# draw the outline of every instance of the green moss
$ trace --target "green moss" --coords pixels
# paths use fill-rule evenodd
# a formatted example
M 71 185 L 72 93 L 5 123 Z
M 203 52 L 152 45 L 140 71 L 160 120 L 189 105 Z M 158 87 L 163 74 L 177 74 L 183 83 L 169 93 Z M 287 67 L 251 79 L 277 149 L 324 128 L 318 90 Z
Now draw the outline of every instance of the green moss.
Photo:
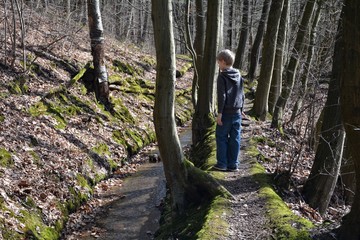
M 86 66 L 80 70 L 78 74 L 77 74 L 71 79 L 70 84 L 72 85 L 78 81 L 82 78 L 86 71 L 90 66 L 89 62 L 88 64 L 84 65 Z
M 143 70 L 139 68 L 128 63 L 125 63 L 119 60 L 114 60 L 113 63 L 113 65 L 117 71 L 129 74 L 130 75 L 143 75 Z
M 106 178 L 106 174 L 100 174 L 96 173 L 95 176 L 94 180 L 95 182 L 96 183 L 97 183 L 105 179 Z
M 156 65 L 156 59 L 152 56 L 143 56 L 142 59 L 142 61 L 152 67 L 155 67 Z
M 313 227 L 313 224 L 309 221 L 294 214 L 291 211 L 279 196 L 272 187 L 271 183 L 271 179 L 269 175 L 265 173 L 265 169 L 259 164 L 254 164 L 251 171 L 254 177 L 261 187 L 259 194 L 266 199 L 266 205 L 267 211 L 271 226 L 274 230 L 274 234 L 276 234 L 276 239 L 298 240 L 303 239 L 311 239 L 309 233 L 309 229 Z
M 5 167 L 9 167 L 13 165 L 14 163 L 12 159 L 12 157 L 10 153 L 11 152 L 9 152 L 5 149 L 4 148 L 0 148 L 0 166 Z
M 15 94 L 20 94 L 27 93 L 29 91 L 29 87 L 26 84 L 26 78 L 25 76 L 21 76 L 17 78 L 12 82 L 8 85 L 8 89 L 10 93 Z
M 94 147 L 92 149 L 94 152 L 101 156 L 110 155 L 109 147 L 104 143 L 100 143 L 98 144 Z
M 111 171 L 112 171 L 116 170 L 119 166 L 119 164 L 112 159 L 110 158 L 109 157 L 108 162 L 110 166 Z
M 126 123 L 135 124 L 135 120 L 134 118 L 128 109 L 123 103 L 121 98 L 112 98 L 111 101 L 114 105 L 114 116 L 119 119 L 123 122 Z
M 192 66 L 192 62 L 187 62 L 186 65 L 185 63 L 183 67 L 182 65 L 182 67 L 179 71 L 181 76 L 183 76 Z
M 5 121 L 5 116 L 4 115 L 0 113 L 0 123 Z
M 22 217 L 20 217 L 20 220 L 25 224 L 25 228 L 24 231 L 26 235 L 26 239 L 30 239 L 49 240 L 54 240 L 59 238 L 59 232 L 58 232 L 53 228 L 45 225 L 42 220 L 40 216 L 37 213 L 29 211 L 23 211 L 25 210 L 21 211 Z
M 121 131 L 117 130 L 113 131 L 112 137 L 114 141 L 123 146 L 127 149 L 128 154 L 131 156 L 137 153 L 140 149 L 140 148 L 144 146 L 143 134 L 136 131 L 135 129 L 128 128 L 124 131 Z M 151 139 L 147 139 L 148 143 Z
M 77 181 L 79 185 L 83 188 L 88 190 L 91 195 L 93 192 L 93 191 L 90 185 L 89 186 L 89 182 L 85 179 L 85 177 L 80 174 L 77 174 Z
M 35 116 L 39 116 L 45 113 L 47 110 L 48 109 L 46 105 L 41 101 L 39 102 L 38 102 L 33 105 L 29 108 L 29 112 L 32 116 L 37 117 Z
M 209 210 L 205 218 L 205 222 L 202 228 L 196 235 L 196 239 L 210 240 L 215 239 L 220 239 L 225 236 L 224 235 L 224 234 L 229 227 L 228 223 L 227 223 L 223 217 L 224 215 L 229 214 L 229 201 L 226 199 L 222 197 L 219 196 L 214 199 L 210 205 Z

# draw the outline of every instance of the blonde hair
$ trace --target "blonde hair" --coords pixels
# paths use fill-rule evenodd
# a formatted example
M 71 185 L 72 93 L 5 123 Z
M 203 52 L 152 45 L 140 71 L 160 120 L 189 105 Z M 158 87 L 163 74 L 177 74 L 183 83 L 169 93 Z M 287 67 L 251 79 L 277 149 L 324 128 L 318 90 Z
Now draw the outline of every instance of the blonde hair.
M 234 62 L 235 58 L 235 54 L 230 50 L 228 49 L 224 49 L 219 52 L 217 56 L 217 60 L 223 60 L 227 66 L 232 66 Z

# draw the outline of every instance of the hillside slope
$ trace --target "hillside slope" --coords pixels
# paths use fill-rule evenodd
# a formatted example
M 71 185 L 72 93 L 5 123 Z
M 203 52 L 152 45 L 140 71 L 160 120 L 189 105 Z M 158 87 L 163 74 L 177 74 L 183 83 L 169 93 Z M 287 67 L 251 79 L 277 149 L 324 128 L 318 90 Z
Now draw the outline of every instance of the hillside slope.
M 142 147 L 155 141 L 152 117 L 155 83 L 155 56 L 143 53 L 134 46 L 120 43 L 106 36 L 106 63 L 112 88 L 111 99 L 115 111 L 111 114 L 95 101 L 94 94 L 84 80 L 91 65 L 90 43 L 86 26 L 78 27 L 55 25 L 52 19 L 45 19 L 35 14 L 29 24 L 26 41 L 27 70 L 24 74 L 21 64 L 21 49 L 17 48 L 17 55 L 14 67 L 9 67 L 11 59 L 0 65 L 0 239 L 21 239 L 25 238 L 46 239 L 56 239 L 71 212 L 75 211 L 82 203 L 91 197 L 94 184 L 114 174 L 123 176 L 136 170 L 137 163 L 130 158 Z M 191 101 L 190 97 L 191 73 L 187 73 L 177 81 L 176 118 L 180 125 L 189 118 L 191 113 Z M 188 60 L 178 58 L 179 69 L 189 69 L 191 65 Z

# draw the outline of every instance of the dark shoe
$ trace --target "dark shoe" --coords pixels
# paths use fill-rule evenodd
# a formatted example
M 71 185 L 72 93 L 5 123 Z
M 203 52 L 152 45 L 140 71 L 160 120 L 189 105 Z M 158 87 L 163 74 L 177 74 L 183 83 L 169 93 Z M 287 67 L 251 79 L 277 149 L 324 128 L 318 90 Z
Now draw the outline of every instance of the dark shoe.
M 214 164 L 213 169 L 220 171 L 225 171 L 228 169 L 220 167 L 216 165 L 215 166 Z
M 232 172 L 237 172 L 240 170 L 237 168 L 228 168 L 227 171 Z

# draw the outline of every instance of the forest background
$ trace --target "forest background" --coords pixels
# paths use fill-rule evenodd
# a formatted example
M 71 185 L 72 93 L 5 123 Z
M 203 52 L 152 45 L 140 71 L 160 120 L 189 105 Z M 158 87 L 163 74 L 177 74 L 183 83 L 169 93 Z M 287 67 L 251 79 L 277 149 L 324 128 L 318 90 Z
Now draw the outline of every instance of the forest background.
M 340 219 L 352 203 L 351 212 L 343 223 L 340 234 L 351 234 L 355 240 L 360 230 L 347 230 L 358 222 L 359 203 L 353 199 L 359 195 L 356 187 L 357 159 L 357 115 L 352 113 L 358 109 L 356 95 L 346 91 L 359 89 L 356 74 L 351 82 L 342 71 L 358 64 L 357 55 L 348 55 L 346 46 L 352 46 L 351 40 L 352 36 L 347 24 L 353 13 L 350 6 L 358 7 L 356 1 L 347 1 L 348 5 L 341 1 L 290 0 L 276 1 L 217 1 L 212 4 L 198 0 L 194 2 L 173 1 L 173 9 L 175 48 L 176 54 L 192 55 L 196 75 L 191 93 L 195 119 L 206 122 L 206 117 L 197 115 L 203 108 L 209 113 L 214 111 L 214 104 L 203 106 L 202 80 L 216 77 L 215 66 L 213 75 L 207 76 L 205 67 L 214 65 L 209 59 L 221 48 L 228 48 L 237 53 L 234 66 L 242 71 L 254 93 L 254 109 L 248 114 L 265 123 L 270 130 L 257 136 L 258 148 L 264 157 L 259 159 L 273 176 L 283 196 L 307 202 L 312 209 L 293 203 L 298 212 L 309 214 L 314 221 Z M 26 115 L 35 107 L 35 112 L 51 112 L 50 118 L 46 113 L 42 117 L 59 127 L 59 123 L 67 125 L 74 111 L 78 121 L 87 121 L 79 110 L 66 109 L 71 114 L 67 117 L 52 105 L 57 101 L 68 102 L 68 90 L 64 89 L 75 84 L 77 74 L 90 60 L 88 55 L 82 59 L 72 55 L 71 49 L 80 48 L 90 49 L 89 42 L 80 43 L 75 40 L 78 35 L 83 34 L 89 21 L 89 4 L 84 1 L 12 1 L 2 1 L 1 65 L 2 73 L 2 130 L 13 124 L 5 112 L 15 106 L 21 114 L 20 119 L 29 119 L 28 124 L 33 124 L 37 116 Z M 65 213 L 54 199 L 48 200 L 46 191 L 32 191 L 32 182 L 22 178 L 20 173 L 7 167 L 23 163 L 26 158 L 40 171 L 44 165 L 44 147 L 38 137 L 30 133 L 22 136 L 21 141 L 29 141 L 31 145 L 22 143 L 21 151 L 28 157 L 17 157 L 17 149 L 6 145 L 10 138 L 17 143 L 20 139 L 10 135 L 2 137 L 1 162 L 3 187 L 2 196 L 3 219 L 24 207 L 25 211 L 31 206 L 45 205 L 43 212 L 47 217 L 44 226 L 61 224 L 59 216 Z M 110 43 L 116 45 L 118 40 L 126 48 L 134 45 L 151 56 L 155 53 L 150 1 L 105 1 L 99 1 L 104 33 L 113 38 Z M 96 142 L 94 136 L 91 149 L 103 158 L 96 162 L 104 172 L 119 170 L 127 156 L 135 152 L 119 137 L 125 126 L 120 125 L 110 131 L 109 140 L 118 138 L 121 151 L 113 151 Z M 67 178 L 81 187 L 64 191 L 70 194 L 51 193 L 55 197 L 68 204 L 74 195 L 83 195 L 83 190 L 91 192 L 88 181 L 82 175 L 55 171 L 56 185 L 59 178 Z M 118 70 L 146 78 L 146 68 L 155 68 L 154 58 L 142 58 L 140 64 L 145 71 L 133 69 L 121 61 L 113 61 L 109 76 Z M 193 135 L 194 145 L 202 141 L 207 129 L 195 129 L 203 125 L 193 120 Z M 2 220 L 2 224 L 16 228 L 30 228 L 29 224 L 12 216 L 10 220 Z M 110 85 L 120 85 L 121 94 L 144 92 L 109 78 Z M 92 159 L 88 169 L 80 169 L 83 173 L 87 171 L 94 173 L 92 184 L 104 178 L 97 175 Z M 124 121 L 134 109 L 125 110 L 115 107 L 114 113 Z M 64 77 L 73 81 L 45 81 L 36 83 L 33 79 L 51 77 Z M 143 88 L 153 90 L 154 86 L 138 78 L 130 79 Z M 109 54 L 116 59 L 119 52 L 113 51 L 111 45 L 105 51 L 105 62 L 110 61 Z M 213 102 L 213 84 L 207 84 L 207 98 Z M 153 128 L 152 124 L 138 125 L 140 132 Z M 107 121 L 112 117 L 101 113 L 96 121 Z M 90 109 L 101 109 L 101 105 L 87 103 Z M 27 95 L 20 106 L 17 94 Z M 138 138 L 129 133 L 126 137 L 135 143 Z M 46 68 L 40 66 L 39 61 L 48 61 Z M 98 98 L 104 105 L 103 110 L 109 112 L 109 106 Z M 51 62 L 62 69 L 54 72 Z M 145 99 L 140 105 L 149 108 Z M 148 113 L 150 123 L 152 114 L 150 108 Z M 147 142 L 153 141 L 153 137 L 149 136 Z M 343 126 L 347 126 L 347 138 Z M 210 31 L 211 26 L 215 28 L 215 33 Z M 347 101 L 340 101 L 340 95 Z M 22 207 L 16 208 L 18 201 Z M 60 131 L 53 127 L 51 131 Z M 217 39 L 213 44 L 210 39 Z M 74 210 L 65 204 L 67 209 Z

